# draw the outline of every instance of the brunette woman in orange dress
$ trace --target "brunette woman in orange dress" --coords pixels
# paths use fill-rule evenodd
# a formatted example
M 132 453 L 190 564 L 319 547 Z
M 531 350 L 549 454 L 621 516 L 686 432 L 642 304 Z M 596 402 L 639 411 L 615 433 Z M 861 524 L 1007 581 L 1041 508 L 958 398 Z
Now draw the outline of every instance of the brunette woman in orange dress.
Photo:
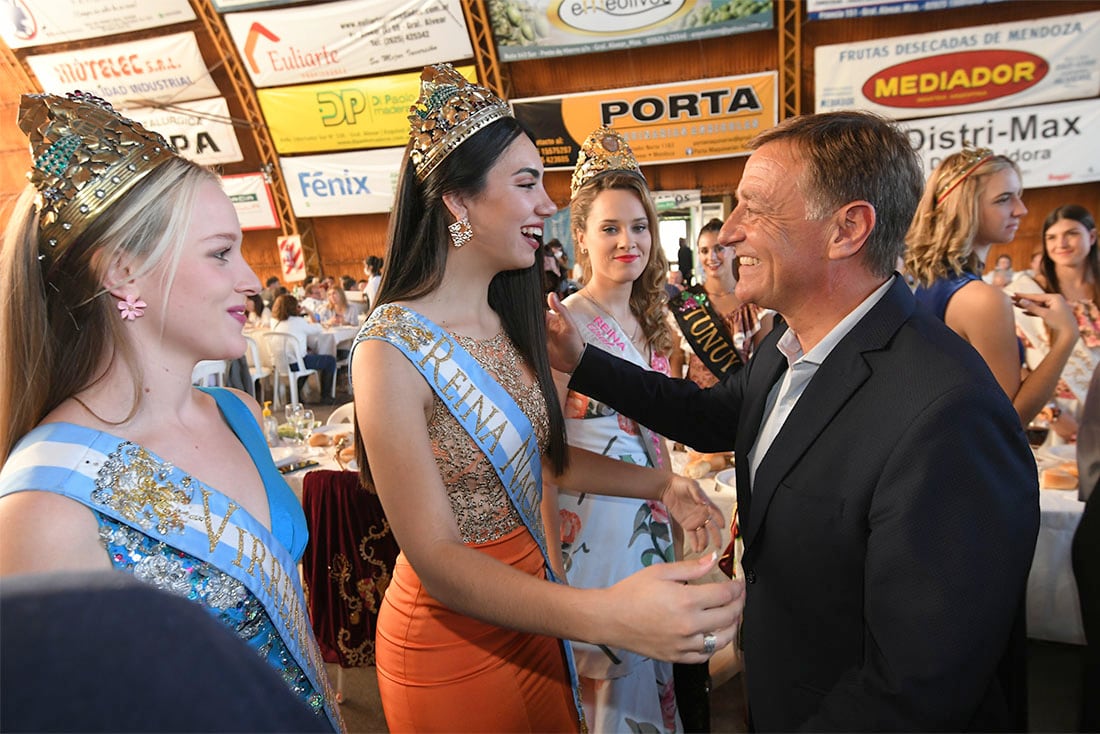
M 541 490 L 542 470 L 559 486 L 664 501 L 698 550 L 714 540 L 721 514 L 692 481 L 566 447 L 561 415 L 546 355 L 540 252 L 543 220 L 557 209 L 543 188 L 543 166 L 534 144 L 500 98 L 460 77 L 449 65 L 425 68 L 420 98 L 410 112 L 411 138 L 399 180 L 379 301 L 357 338 L 352 358 L 360 478 L 376 489 L 402 552 L 379 614 L 376 649 L 379 688 L 390 731 L 574 731 L 582 728 L 568 638 L 619 647 L 664 660 L 701 662 L 732 639 L 743 601 L 740 581 L 686 586 L 712 569 L 715 558 L 650 567 L 606 589 L 574 589 L 557 582 L 548 560 L 544 517 L 557 521 L 556 507 L 543 506 Z

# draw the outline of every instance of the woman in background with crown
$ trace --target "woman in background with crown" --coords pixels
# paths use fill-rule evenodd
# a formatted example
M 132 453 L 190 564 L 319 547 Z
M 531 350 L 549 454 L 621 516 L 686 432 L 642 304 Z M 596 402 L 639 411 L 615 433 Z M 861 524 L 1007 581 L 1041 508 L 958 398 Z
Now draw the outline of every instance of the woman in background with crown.
M 603 126 L 590 134 L 581 146 L 571 182 L 571 225 L 579 263 L 583 269 L 583 288 L 564 301 L 577 320 L 586 343 L 667 375 L 674 338 L 665 307 L 664 282 L 668 264 L 659 243 L 657 213 L 644 178 L 627 141 L 617 132 Z M 562 490 L 558 498 L 564 568 L 570 584 L 582 588 L 600 587 L 623 579 L 644 567 L 675 561 L 671 521 L 663 505 L 652 500 L 601 496 Z M 593 732 L 616 732 L 637 729 L 672 732 L 684 730 L 677 709 L 672 664 L 620 649 L 578 643 L 574 646 L 587 720 Z M 622 461 L 671 471 L 667 444 L 661 437 L 601 403 L 567 389 L 569 375 L 554 373 L 563 402 L 569 444 Z
M 1013 160 L 986 149 L 966 149 L 946 157 L 930 176 L 906 239 L 905 268 L 919 283 L 915 293 L 918 303 L 929 309 L 978 351 L 1016 408 L 1024 426 L 1032 420 L 1050 399 L 1079 334 L 1074 316 L 1062 295 L 1045 293 L 1008 297 L 1003 291 L 983 282 L 979 274 L 992 245 L 1011 243 L 1027 208 L 1023 205 L 1020 172 Z M 1015 329 L 1013 305 L 1043 319 L 1050 331 L 1051 351 L 1025 379 L 1021 379 L 1023 358 Z
M 557 523 L 556 507 L 543 502 L 541 482 L 544 467 L 556 483 L 575 490 L 595 489 L 665 502 L 688 530 L 696 550 L 704 547 L 719 513 L 694 483 L 653 470 L 566 448 L 561 412 L 546 356 L 539 250 L 544 218 L 556 210 L 543 188 L 541 159 L 533 143 L 502 100 L 441 64 L 424 69 L 420 98 L 410 114 L 411 138 L 399 180 L 379 300 L 356 340 L 352 366 L 358 421 L 356 442 L 362 480 L 375 486 L 402 552 L 379 614 L 376 648 L 379 687 L 390 731 L 572 731 L 583 727 L 570 646 L 557 638 L 584 640 L 659 658 L 701 662 L 732 638 L 742 602 L 737 582 L 687 586 L 681 582 L 702 577 L 714 564 L 713 559 L 652 567 L 606 589 L 577 589 L 556 583 L 546 542 L 546 521 Z
M 115 569 L 201 604 L 268 662 L 312 715 L 294 701 L 282 725 L 313 730 L 342 729 L 306 612 L 297 567 L 308 537 L 302 508 L 274 466 L 259 426 L 256 401 L 238 391 L 193 388 L 190 374 L 198 360 L 239 358 L 244 352 L 245 301 L 261 287 L 241 254 L 241 231 L 234 208 L 212 172 L 176 155 L 162 137 L 123 117 L 98 98 L 76 92 L 67 96 L 25 95 L 18 120 L 32 147 L 33 169 L 6 230 L 0 252 L 0 279 L 7 290 L 0 315 L 0 574 Z M 172 712 L 161 712 L 148 728 L 161 728 Z

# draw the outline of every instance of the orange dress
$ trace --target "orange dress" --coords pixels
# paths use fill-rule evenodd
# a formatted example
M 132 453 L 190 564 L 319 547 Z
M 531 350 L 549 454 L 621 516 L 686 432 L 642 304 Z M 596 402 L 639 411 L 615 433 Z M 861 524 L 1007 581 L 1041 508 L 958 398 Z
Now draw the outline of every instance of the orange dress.
M 400 554 L 379 613 L 375 649 L 380 697 L 390 732 L 455 732 L 459 731 L 574 732 L 580 728 L 561 640 L 507 629 L 451 611 L 427 593 L 405 556 Z M 436 396 L 428 427 L 436 460 L 465 544 L 531 575 L 545 579 L 543 560 L 536 541 L 523 525 L 486 457 Z M 504 334 L 481 342 L 452 334 L 504 387 L 534 424 L 541 448 L 545 449 L 549 429 L 545 405 L 537 386 L 526 386 L 521 379 L 521 356 Z

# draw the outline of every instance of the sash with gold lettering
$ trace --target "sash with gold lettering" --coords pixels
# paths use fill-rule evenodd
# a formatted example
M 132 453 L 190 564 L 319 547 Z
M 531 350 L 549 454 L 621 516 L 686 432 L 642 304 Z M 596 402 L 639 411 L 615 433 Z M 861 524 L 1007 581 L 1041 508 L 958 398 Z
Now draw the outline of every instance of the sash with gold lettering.
M 547 579 L 560 583 L 550 564 L 540 506 L 542 498 L 541 473 L 541 458 L 534 429 L 528 418 L 504 388 L 459 344 L 445 331 L 421 314 L 401 306 L 387 304 L 373 311 L 356 338 L 355 343 L 370 339 L 382 340 L 395 347 L 410 360 L 461 426 L 466 430 L 486 457 L 503 485 L 510 500 L 542 553 Z M 562 640 L 580 721 L 584 722 L 572 649 L 568 641 Z
M 685 339 L 706 368 L 720 378 L 732 369 L 742 363 L 731 335 L 722 318 L 718 315 L 704 289 L 699 285 L 686 289 L 670 301 L 669 306 Z
M 297 565 L 285 547 L 263 525 L 225 495 L 194 478 L 140 446 L 100 431 L 68 423 L 49 423 L 35 428 L 21 440 L 0 472 L 0 496 L 29 489 L 53 492 L 74 499 L 100 514 L 100 536 L 110 545 L 113 565 L 129 548 L 141 561 L 127 569 L 152 584 L 202 604 L 263 656 L 315 713 L 326 716 L 336 732 L 344 728 L 307 613 Z M 269 466 L 256 462 L 265 484 L 281 478 L 267 454 Z M 256 458 L 249 434 L 229 421 Z M 278 655 L 267 651 L 281 646 L 294 660 L 279 661 Z M 248 611 L 258 601 L 267 620 Z M 278 641 L 255 631 L 267 625 Z M 253 418 L 251 422 L 262 446 L 264 440 Z M 243 609 L 247 619 L 237 619 Z

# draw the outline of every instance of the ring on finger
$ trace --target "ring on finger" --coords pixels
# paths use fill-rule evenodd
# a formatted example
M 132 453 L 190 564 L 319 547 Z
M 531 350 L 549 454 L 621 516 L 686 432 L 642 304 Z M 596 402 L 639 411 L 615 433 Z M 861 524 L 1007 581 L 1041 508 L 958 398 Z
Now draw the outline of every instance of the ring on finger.
M 706 632 L 703 636 L 703 653 L 708 656 L 710 656 L 714 654 L 716 650 L 717 638 L 715 634 L 711 632 Z

